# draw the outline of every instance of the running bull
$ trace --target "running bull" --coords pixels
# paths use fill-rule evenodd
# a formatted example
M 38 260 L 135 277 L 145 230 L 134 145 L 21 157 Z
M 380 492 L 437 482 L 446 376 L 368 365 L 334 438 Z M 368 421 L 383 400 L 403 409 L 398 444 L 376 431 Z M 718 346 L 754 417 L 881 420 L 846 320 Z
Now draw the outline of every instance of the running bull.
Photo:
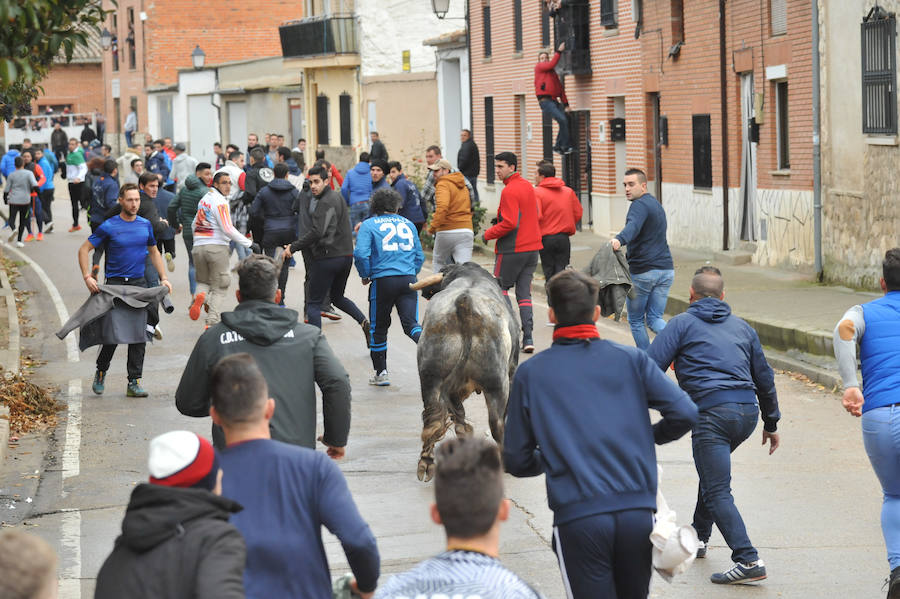
M 417 472 L 418 480 L 430 481 L 434 474 L 434 448 L 452 424 L 458 437 L 473 433 L 472 425 L 466 422 L 463 401 L 474 391 L 485 395 L 491 433 L 496 442 L 502 446 L 508 396 L 518 361 L 520 328 L 510 304 L 492 275 L 474 262 L 447 266 L 440 272 L 411 285 L 412 289 L 423 289 L 423 296 L 433 295 L 424 318 L 417 350 L 417 358 L 423 403 L 423 446 Z

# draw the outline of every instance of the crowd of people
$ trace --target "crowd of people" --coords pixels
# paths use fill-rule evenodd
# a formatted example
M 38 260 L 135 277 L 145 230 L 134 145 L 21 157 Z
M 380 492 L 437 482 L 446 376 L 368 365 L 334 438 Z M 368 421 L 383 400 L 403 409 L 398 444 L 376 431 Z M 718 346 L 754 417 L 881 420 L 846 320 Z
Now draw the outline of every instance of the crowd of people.
M 649 591 L 657 481 L 655 445 L 672 441 L 690 432 L 699 485 L 692 524 L 700 544 L 692 558 L 707 558 L 713 524 L 731 549 L 731 566 L 710 576 L 714 584 L 758 582 L 768 575 L 731 493 L 731 454 L 763 421 L 762 440 L 772 454 L 779 446 L 779 409 L 774 377 L 754 330 L 725 304 L 723 274 L 711 265 L 698 270 L 691 281 L 688 311 L 667 321 L 662 318 L 675 269 L 666 240 L 666 213 L 649 191 L 641 169 L 627 169 L 622 182 L 629 207 L 624 228 L 602 249 L 611 264 L 627 264 L 627 313 L 635 348 L 600 339 L 595 323 L 604 311 L 601 287 L 611 279 L 566 268 L 582 205 L 548 160 L 537 163 L 534 184 L 521 177 L 517 154 L 502 151 L 492 158 L 503 186 L 496 215 L 479 237 L 495 245 L 494 276 L 507 299 L 514 289 L 525 354 L 535 352 L 531 287 L 539 261 L 545 277 L 553 345 L 518 367 L 510 394 L 502 448 L 477 437 L 448 440 L 438 448 L 431 519 L 446 530 L 446 551 L 379 584 L 380 560 L 376 539 L 359 512 L 336 461 L 343 458 L 350 433 L 351 391 L 348 373 L 322 333 L 322 319 L 341 320 L 340 310 L 360 326 L 371 357 L 373 386 L 390 386 L 387 335 L 395 308 L 404 333 L 416 344 L 420 334 L 417 293 L 410 289 L 425 261 L 420 235 L 433 235 L 433 269 L 472 260 L 480 157 L 469 130 L 463 130 L 456 169 L 435 144 L 424 151 L 428 174 L 420 190 L 373 131 L 371 148 L 343 175 L 318 149 L 308 162 L 305 139 L 288 149 L 281 135 L 249 136 L 247 149 L 215 143 L 215 164 L 196 160 L 170 138 L 148 139 L 114 160 L 109 146 L 70 138 L 64 159 L 29 145 L 6 154 L 0 166 L 18 247 L 53 230 L 53 175 L 66 173 L 75 233 L 84 209 L 92 232 L 78 251 L 78 264 L 91 297 L 60 333 L 82 327 L 81 347 L 100 345 L 92 391 L 103 395 L 116 345 L 128 345 L 126 395 L 145 398 L 141 377 L 147 341 L 162 338 L 158 310 L 171 290 L 179 232 L 188 258 L 189 318 L 205 322 L 174 395 L 176 407 L 184 416 L 212 419 L 211 442 L 186 431 L 172 431 L 150 441 L 147 482 L 134 489 L 120 535 L 98 576 L 96 597 L 325 597 L 333 590 L 320 532 L 323 525 L 339 538 L 353 573 L 347 588 L 357 596 L 395 598 L 459 593 L 501 598 L 542 596 L 498 561 L 500 528 L 510 512 L 501 477 L 546 475 L 548 503 L 554 514 L 553 546 L 568 597 L 646 597 Z M 867 450 L 884 489 L 883 524 L 891 568 L 889 597 L 900 597 L 900 546 L 892 442 L 897 365 L 897 348 L 900 248 L 885 255 L 882 299 L 850 309 L 835 329 L 835 345 L 845 385 L 844 407 L 863 419 Z M 286 306 L 287 282 L 298 251 L 304 267 L 303 299 Z M 7 532 L 0 537 L 0 566 L 18 551 L 43 549 Z M 369 292 L 366 313 L 345 294 L 353 268 Z M 857 343 L 867 381 L 865 401 L 855 374 Z M 238 307 L 222 310 L 234 273 Z M 316 386 L 321 392 L 323 427 L 317 436 Z M 663 418 L 651 425 L 647 409 L 658 410 Z M 40 588 L 47 572 L 26 578 Z M 563 134 L 556 150 L 571 151 Z M 91 326 L 101 313 L 109 326 Z M 677 384 L 664 374 L 674 368 Z

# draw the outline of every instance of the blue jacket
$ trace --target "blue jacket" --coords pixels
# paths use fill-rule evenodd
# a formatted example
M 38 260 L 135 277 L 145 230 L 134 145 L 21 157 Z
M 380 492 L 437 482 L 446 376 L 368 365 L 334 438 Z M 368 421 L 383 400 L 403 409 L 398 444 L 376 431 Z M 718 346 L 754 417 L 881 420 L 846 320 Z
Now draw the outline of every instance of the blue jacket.
M 168 207 L 171 202 L 175 198 L 175 194 L 160 187 L 154 200 L 159 214 L 164 218 L 167 216 Z M 165 240 L 174 239 L 176 234 L 175 228 L 171 225 L 178 223 L 170 223 L 170 226 L 166 228 L 161 232 L 156 235 L 158 240 Z
M 105 222 L 107 212 L 116 205 L 119 191 L 119 186 L 116 180 L 108 173 L 93 170 L 92 196 L 90 208 L 90 222 L 93 224 L 99 224 Z
M 19 151 L 11 148 L 0 160 L 0 171 L 4 178 L 9 176 L 15 169 L 14 161 L 16 157 L 20 155 Z
M 666 239 L 667 224 L 665 211 L 657 199 L 647 192 L 643 196 L 631 202 L 627 213 L 625 227 L 616 237 L 622 245 L 627 246 L 626 256 L 631 274 L 639 274 L 652 270 L 673 270 L 674 265 Z
M 172 166 L 170 160 L 164 151 L 159 151 L 153 153 L 146 161 L 145 165 L 147 170 L 154 173 L 163 175 L 165 178 L 168 185 L 169 180 L 169 176 Z
M 421 208 L 421 200 L 419 192 L 415 185 L 402 173 L 399 177 L 392 182 L 392 186 L 400 195 L 403 199 L 403 204 L 399 211 L 399 214 L 414 223 L 424 223 L 426 220 Z
M 47 152 L 38 162 L 38 164 L 41 168 L 46 178 L 45 184 L 40 187 L 41 191 L 51 189 L 55 189 L 53 179 L 58 166 L 54 156 L 53 160 L 48 159 L 48 155 L 52 157 L 52 153 Z
M 601 339 L 585 340 L 564 338 L 520 365 L 515 375 L 507 412 L 503 454 L 506 470 L 514 476 L 536 476 L 545 472 L 549 506 L 554 512 L 554 525 L 560 525 L 586 516 L 630 509 L 656 509 L 657 469 L 654 443 L 660 444 L 677 439 L 689 431 L 697 419 L 697 409 L 685 393 L 658 369 L 643 351 Z M 651 424 L 648 407 L 659 411 L 663 417 L 655 424 Z
M 362 278 L 376 279 L 387 276 L 417 275 L 424 261 L 424 255 L 416 229 L 409 220 L 396 214 L 385 214 L 371 217 L 362 222 L 357 235 L 356 246 L 353 253 L 357 270 Z
M 365 162 L 359 162 L 355 167 L 348 172 L 341 187 L 341 194 L 349 206 L 363 201 L 368 201 L 372 192 L 372 183 L 369 163 Z
M 258 193 L 253 200 L 249 210 L 251 216 L 262 223 L 263 231 L 263 236 L 260 244 L 264 247 L 274 247 L 291 243 L 297 239 L 297 215 L 295 211 L 295 205 L 298 201 L 299 191 L 286 179 L 275 178 Z
M 757 403 L 758 396 L 766 432 L 775 432 L 780 418 L 773 371 L 766 360 L 756 331 L 743 320 L 732 315 L 729 304 L 715 298 L 703 298 L 691 304 L 686 312 L 673 317 L 656 337 L 647 351 L 651 359 L 664 371 L 674 362 L 676 377 L 681 387 L 690 395 L 701 411 L 726 403 Z
M 900 402 L 900 291 L 890 291 L 885 296 L 862 305 L 865 324 L 865 330 L 860 342 L 860 359 L 862 366 L 864 401 L 863 412 Z

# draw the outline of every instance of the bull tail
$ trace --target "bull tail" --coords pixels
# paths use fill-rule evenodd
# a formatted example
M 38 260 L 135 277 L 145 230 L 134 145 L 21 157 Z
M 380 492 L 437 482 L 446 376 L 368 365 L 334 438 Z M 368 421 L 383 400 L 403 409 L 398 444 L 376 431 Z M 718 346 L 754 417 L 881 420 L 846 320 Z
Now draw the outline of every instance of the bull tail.
M 459 331 L 466 331 L 470 332 L 461 336 L 462 346 L 460 355 L 453 368 L 449 374 L 447 380 L 464 386 L 465 369 L 467 365 L 472 346 L 472 332 L 479 330 L 484 326 L 476 313 L 472 298 L 469 293 L 464 292 L 458 295 L 455 301 L 455 308 Z

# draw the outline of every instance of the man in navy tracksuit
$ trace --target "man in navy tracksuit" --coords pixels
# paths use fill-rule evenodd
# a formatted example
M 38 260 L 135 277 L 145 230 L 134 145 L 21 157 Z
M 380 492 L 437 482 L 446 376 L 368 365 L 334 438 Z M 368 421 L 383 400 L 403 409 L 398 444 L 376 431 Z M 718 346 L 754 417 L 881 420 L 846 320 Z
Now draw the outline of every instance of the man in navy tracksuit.
M 370 281 L 369 299 L 370 341 L 370 353 L 375 373 L 368 382 L 373 385 L 384 386 L 390 385 L 386 366 L 387 334 L 391 321 L 391 310 L 396 306 L 403 330 L 417 344 L 422 329 L 417 320 L 417 293 L 409 289 L 409 284 L 414 282 L 425 258 L 416 228 L 412 222 L 396 213 L 404 200 L 390 186 L 376 190 L 370 201 L 374 216 L 362 222 L 358 232 L 354 257 L 357 270 L 364 283 Z
M 699 488 L 693 523 L 702 544 L 697 557 L 705 557 L 713 523 L 717 526 L 731 549 L 734 564 L 729 570 L 711 575 L 711 582 L 719 584 L 736 584 L 766 579 L 766 567 L 751 542 L 731 492 L 731 470 L 730 455 L 755 429 L 761 411 L 764 424 L 762 443 L 770 442 L 770 455 L 778 446 L 777 422 L 780 418 L 773 372 L 763 353 L 757 333 L 743 320 L 732 315 L 730 307 L 722 300 L 724 285 L 720 271 L 708 265 L 695 272 L 690 291 L 691 304 L 686 313 L 673 317 L 648 349 L 648 354 L 663 372 L 673 363 L 679 384 L 692 398 L 700 410 L 700 418 L 692 432 L 693 455 L 699 478 Z
M 647 597 L 651 572 L 651 545 L 649 540 L 656 504 L 657 468 L 654 444 L 662 444 L 683 436 L 697 420 L 697 409 L 688 396 L 660 371 L 644 351 L 600 339 L 595 323 L 601 314 L 596 302 L 598 289 L 594 280 L 579 271 L 569 270 L 558 273 L 548 285 L 549 319 L 556 324 L 553 345 L 518 367 L 509 400 L 503 454 L 506 471 L 520 477 L 545 474 L 549 506 L 554 512 L 553 547 L 558 557 L 568 597 L 578 599 Z M 648 407 L 659 411 L 663 418 L 651 426 Z

